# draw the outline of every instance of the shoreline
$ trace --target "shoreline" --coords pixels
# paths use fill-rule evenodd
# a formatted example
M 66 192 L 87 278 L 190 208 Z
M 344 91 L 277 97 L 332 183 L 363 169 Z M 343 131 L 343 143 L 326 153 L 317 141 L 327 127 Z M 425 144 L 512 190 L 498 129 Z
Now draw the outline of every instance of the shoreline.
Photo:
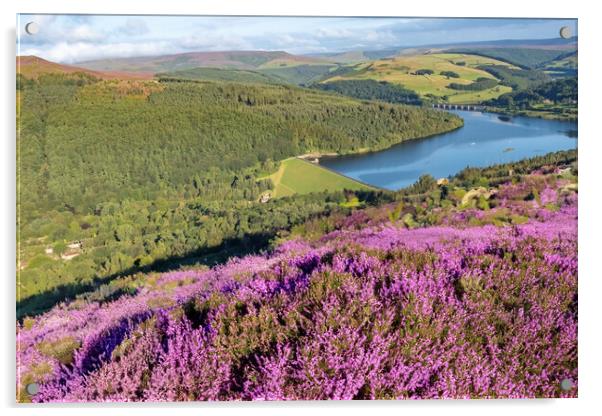
M 437 133 L 429 134 L 424 136 L 420 136 L 413 138 L 405 139 L 398 142 L 382 148 L 363 148 L 356 152 L 346 153 L 338 153 L 336 152 L 324 153 L 321 154 L 317 152 L 314 153 L 321 155 L 317 159 L 319 160 L 332 158 L 345 157 L 350 157 L 364 155 L 372 153 L 376 153 L 388 150 L 403 143 L 411 141 L 418 140 L 428 139 L 439 135 L 444 134 L 450 133 L 464 127 L 464 119 L 462 119 L 462 125 L 443 131 Z
M 573 115 L 566 116 L 556 113 L 548 111 L 530 110 L 511 110 L 492 107 L 488 107 L 485 112 L 505 115 L 513 117 L 524 117 L 548 120 L 553 120 L 574 122 L 578 122 L 578 115 L 572 116 Z
M 408 141 L 419 140 L 431 138 L 440 135 L 449 133 L 464 127 L 464 119 L 458 115 L 454 115 L 461 119 L 461 124 L 455 127 L 426 135 L 403 139 L 397 142 L 381 148 L 380 147 L 374 148 L 360 148 L 358 151 L 341 153 L 337 152 L 324 152 L 314 151 L 295 156 L 292 157 L 308 161 L 311 159 L 317 159 L 318 161 L 325 158 L 335 158 L 343 156 L 365 155 L 366 154 L 379 152 L 387 150 L 393 147 Z
M 449 113 L 461 118 L 461 125 L 435 133 L 402 140 L 398 142 L 382 148 L 361 148 L 354 152 L 343 153 L 335 152 L 326 152 L 314 151 L 291 157 L 286 159 L 296 158 L 315 165 L 360 184 L 381 191 L 386 191 L 390 192 L 392 190 L 364 182 L 323 165 L 320 161 L 330 159 L 335 159 L 341 157 L 352 157 L 361 156 L 372 153 L 376 153 L 388 150 L 405 142 L 409 141 L 427 139 L 443 134 L 450 133 L 464 127 L 464 119 L 460 116 L 452 112 Z M 577 121 L 577 118 L 567 118 L 545 117 L 545 114 L 535 115 L 522 114 L 518 112 L 499 110 L 492 108 L 488 108 L 479 112 L 483 113 L 487 113 L 499 115 L 505 115 L 511 117 L 522 117 L 549 120 L 568 121 L 570 122 Z

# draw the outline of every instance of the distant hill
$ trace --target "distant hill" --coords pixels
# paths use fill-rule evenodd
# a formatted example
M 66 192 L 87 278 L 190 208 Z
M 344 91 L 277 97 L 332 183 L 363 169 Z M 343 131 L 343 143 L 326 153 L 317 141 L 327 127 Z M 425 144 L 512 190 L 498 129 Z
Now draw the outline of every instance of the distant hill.
M 318 53 L 302 55 L 296 55 L 283 51 L 219 51 L 193 52 L 164 55 L 121 58 L 111 58 L 78 62 L 76 66 L 94 71 L 102 71 L 152 74 L 186 70 L 196 68 L 221 68 L 246 70 L 290 68 L 300 66 L 318 65 L 326 67 L 330 65 L 358 63 L 410 54 L 435 53 L 458 48 L 482 49 L 487 48 L 504 49 L 508 48 L 537 50 L 548 50 L 548 54 L 543 53 L 541 62 L 548 61 L 559 55 L 550 51 L 574 52 L 577 47 L 577 37 L 567 39 L 556 38 L 548 39 L 504 40 L 423 45 L 407 47 L 400 46 L 386 49 L 364 50 L 354 50 L 326 53 Z M 284 71 L 284 78 L 296 84 L 309 82 L 325 68 L 319 69 L 306 68 L 301 71 Z M 523 66 L 520 59 L 509 61 Z
M 488 41 L 464 42 L 455 43 L 433 44 L 410 46 L 402 46 L 385 49 L 367 50 L 357 50 L 329 53 L 324 53 L 308 54 L 307 56 L 316 58 L 327 59 L 337 63 L 356 63 L 393 57 L 400 55 L 413 55 L 427 53 L 435 53 L 457 48 L 469 48 L 473 49 L 492 48 L 513 48 L 542 49 L 567 52 L 577 50 L 577 37 L 573 37 L 568 39 L 557 38 L 541 39 L 512 39 Z
M 327 64 L 322 65 L 310 64 L 305 64 L 303 65 L 292 66 L 280 68 L 260 68 L 258 71 L 262 73 L 279 79 L 290 84 L 301 85 L 308 85 L 330 76 L 333 72 L 341 67 L 337 65 Z
M 326 65 L 303 64 L 292 66 L 259 68 L 254 70 L 202 67 L 169 72 L 160 73 L 156 74 L 158 78 L 165 80 L 189 80 L 212 81 L 229 81 L 245 83 L 276 84 L 307 85 L 326 77 L 339 66 L 330 64 Z
M 37 79 L 42 74 L 50 73 L 61 74 L 84 73 L 102 79 L 149 79 L 153 77 L 152 73 L 145 73 L 143 72 L 135 73 L 120 71 L 97 71 L 75 66 L 61 64 L 45 60 L 36 56 L 18 56 L 16 59 L 17 73 L 29 78 Z
M 330 77 L 326 78 L 321 82 L 328 83 L 349 80 L 371 80 L 399 85 L 417 94 L 422 98 L 444 101 L 455 104 L 472 104 L 497 97 L 512 90 L 509 86 L 499 85 L 500 79 L 480 68 L 485 65 L 496 66 L 511 69 L 519 68 L 503 61 L 471 54 L 444 54 L 420 54 L 397 57 L 365 62 L 351 67 L 344 67 L 345 71 L 334 71 Z
M 368 55 L 367 57 L 362 50 L 352 51 L 329 53 L 322 53 L 306 55 L 308 56 L 317 58 L 330 60 L 337 63 L 347 64 L 363 62 L 369 60 Z
M 158 73 L 185 70 L 199 67 L 243 69 L 250 70 L 262 67 L 285 67 L 298 65 L 323 63 L 324 59 L 294 55 L 281 51 L 221 51 L 217 52 L 195 52 L 175 54 L 171 55 L 104 59 L 81 62 L 77 64 L 88 69 L 102 71 L 126 71 Z
M 568 39 L 558 38 L 538 39 L 512 39 L 489 41 L 466 42 L 444 45 L 439 45 L 450 47 L 458 46 L 477 47 L 513 48 L 547 49 L 552 50 L 571 50 L 577 48 L 578 38 L 576 37 L 572 37 Z
M 211 81 L 229 81 L 245 83 L 276 84 L 286 83 L 283 79 L 256 71 L 233 69 L 209 68 L 194 68 L 178 71 L 161 73 L 157 73 L 157 77 L 162 80 L 188 80 Z
M 375 50 L 359 50 L 342 52 L 330 53 L 309 54 L 307 56 L 329 60 L 336 63 L 344 64 L 365 62 L 365 61 L 390 57 L 396 55 L 399 51 L 398 47 L 393 49 Z
M 566 55 L 566 51 L 562 50 L 527 48 L 458 48 L 445 51 L 451 53 L 469 53 L 497 59 L 525 68 L 536 68 L 545 63 L 549 62 Z

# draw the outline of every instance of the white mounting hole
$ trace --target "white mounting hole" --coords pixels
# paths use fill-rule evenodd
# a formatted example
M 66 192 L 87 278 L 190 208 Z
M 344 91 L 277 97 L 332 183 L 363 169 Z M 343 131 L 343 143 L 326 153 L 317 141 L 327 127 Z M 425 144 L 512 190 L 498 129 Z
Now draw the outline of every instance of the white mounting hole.
M 559 32 L 561 38 L 565 39 L 569 39 L 571 36 L 571 31 L 569 27 L 567 26 L 562 26 Z
M 38 393 L 39 389 L 39 385 L 36 383 L 31 383 L 26 386 L 26 390 L 29 395 L 34 395 Z
M 561 381 L 561 389 L 565 391 L 568 391 L 574 388 L 574 384 L 572 380 L 567 378 Z
M 30 35 L 34 35 L 38 33 L 39 31 L 39 26 L 37 23 L 33 22 L 30 22 L 26 24 L 25 29 L 26 33 L 27 33 Z

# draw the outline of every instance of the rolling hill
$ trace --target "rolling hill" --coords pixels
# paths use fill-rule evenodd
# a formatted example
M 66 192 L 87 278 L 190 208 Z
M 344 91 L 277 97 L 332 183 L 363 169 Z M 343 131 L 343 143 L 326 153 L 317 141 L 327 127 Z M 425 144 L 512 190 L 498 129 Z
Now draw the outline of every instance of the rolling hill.
M 422 55 L 401 56 L 358 64 L 352 67 L 351 71 L 328 78 L 322 82 L 331 82 L 343 80 L 375 80 L 398 84 L 423 96 L 446 100 L 451 103 L 459 103 L 463 104 L 480 102 L 511 91 L 511 87 L 496 85 L 480 90 L 461 89 L 486 79 L 492 82 L 498 80 L 492 75 L 478 67 L 485 65 L 494 65 L 517 69 L 518 68 L 508 63 L 494 59 L 471 54 L 420 54 Z
M 578 36 L 574 36 L 568 39 L 565 39 L 558 37 L 543 39 L 505 39 L 489 41 L 465 42 L 452 45 L 445 45 L 448 47 L 458 47 L 463 46 L 475 48 L 485 48 L 489 47 L 494 48 L 520 48 L 537 49 L 560 50 L 568 51 L 569 50 L 576 50 L 578 41 Z
M 194 52 L 169 55 L 105 59 L 81 62 L 77 65 L 93 70 L 108 71 L 128 71 L 157 73 L 184 70 L 200 67 L 244 69 L 256 69 L 260 67 L 282 67 L 316 63 L 324 63 L 325 59 L 294 55 L 281 51 L 220 51 L 218 52 Z
M 337 65 L 325 64 L 305 64 L 293 66 L 283 67 L 260 68 L 258 72 L 277 78 L 285 82 L 297 85 L 307 85 L 319 81 L 341 67 Z
M 479 55 L 484 57 L 488 57 L 504 61 L 521 67 L 527 69 L 536 68 L 543 64 L 554 60 L 561 56 L 566 55 L 566 51 L 560 50 L 525 48 L 459 48 L 445 51 L 449 53 L 465 53 Z
M 119 79 L 123 80 L 132 79 L 151 79 L 154 74 L 146 72 L 138 72 L 134 73 L 129 71 L 98 71 L 76 66 L 66 65 L 53 62 L 34 56 L 16 56 L 17 73 L 27 78 L 36 79 L 42 74 L 54 73 L 55 74 L 68 74 L 83 73 L 101 79 Z
M 252 70 L 241 69 L 202 67 L 162 73 L 156 74 L 160 79 L 183 80 L 218 81 L 228 81 L 249 83 L 305 85 L 313 83 L 326 77 L 340 66 L 327 64 L 325 65 L 313 64 L 289 65 L 283 64 L 282 66 L 272 67 L 263 67 Z
M 357 50 L 333 53 L 328 53 L 310 54 L 309 56 L 330 60 L 336 63 L 342 64 L 346 64 L 364 62 L 370 60 L 387 58 L 388 57 L 394 56 L 400 51 L 397 49 L 385 49 L 383 50 Z
M 170 72 L 158 73 L 157 76 L 160 80 L 188 80 L 192 81 L 196 80 L 201 81 L 228 81 L 246 83 L 272 84 L 285 83 L 281 78 L 255 71 L 236 69 L 206 68 L 202 67 Z
M 379 59 L 388 58 L 400 55 L 410 55 L 423 54 L 428 52 L 433 53 L 439 53 L 451 50 L 455 48 L 470 48 L 474 50 L 486 48 L 497 48 L 540 49 L 555 50 L 565 52 L 577 51 L 577 37 L 573 37 L 568 39 L 557 38 L 539 39 L 512 39 L 489 41 L 463 42 L 458 43 L 430 44 L 414 46 L 402 46 L 385 49 L 365 50 L 357 50 L 329 53 L 320 53 L 308 54 L 307 56 L 331 60 L 334 62 L 343 64 L 356 63 Z

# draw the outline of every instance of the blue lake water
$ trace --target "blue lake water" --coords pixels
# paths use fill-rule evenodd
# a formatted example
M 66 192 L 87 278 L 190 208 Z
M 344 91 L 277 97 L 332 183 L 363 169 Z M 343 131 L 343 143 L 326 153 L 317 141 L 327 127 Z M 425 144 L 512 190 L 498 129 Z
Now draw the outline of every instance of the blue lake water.
M 464 119 L 464 126 L 457 130 L 428 138 L 407 141 L 382 151 L 358 155 L 322 158 L 319 164 L 357 180 L 386 189 L 396 190 L 412 184 L 423 174 L 429 174 L 436 178 L 447 177 L 455 174 L 466 167 L 482 167 L 500 163 L 505 163 L 561 150 L 573 149 L 577 147 L 577 123 L 524 117 L 514 117 L 508 118 L 497 114 L 465 111 L 452 111 Z

